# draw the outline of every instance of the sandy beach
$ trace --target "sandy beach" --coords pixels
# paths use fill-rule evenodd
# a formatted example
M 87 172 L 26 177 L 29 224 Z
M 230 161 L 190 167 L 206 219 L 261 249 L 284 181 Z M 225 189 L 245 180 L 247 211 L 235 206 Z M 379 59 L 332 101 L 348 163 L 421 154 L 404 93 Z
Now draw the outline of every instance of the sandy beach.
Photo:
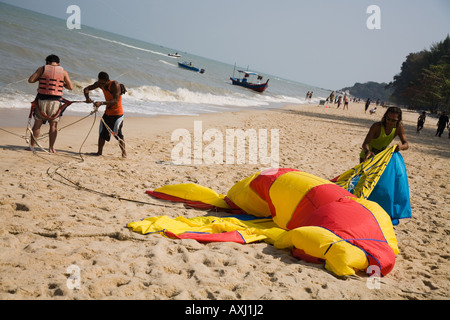
M 202 164 L 174 165 L 170 154 L 176 143 L 171 141 L 172 132 L 179 127 L 193 132 L 194 121 L 202 121 L 202 131 L 214 128 L 225 134 L 225 129 L 279 129 L 279 167 L 295 168 L 330 180 L 357 164 L 361 145 L 371 124 L 381 119 L 384 109 L 380 107 L 376 115 L 364 114 L 364 104 L 353 104 L 346 110 L 314 105 L 287 106 L 282 109 L 261 110 L 208 114 L 198 116 L 148 117 L 127 117 L 123 126 L 128 149 L 128 159 L 122 159 L 117 141 L 108 142 L 100 158 L 88 154 L 97 150 L 99 116 L 92 116 L 60 131 L 56 143 L 57 154 L 48 154 L 38 149 L 37 155 L 24 149 L 27 145 L 24 139 L 27 111 L 1 111 L 4 128 L 11 132 L 0 131 L 1 164 L 0 217 L 0 299 L 82 299 L 269 300 L 361 299 L 446 300 L 450 298 L 450 250 L 447 246 L 450 229 L 450 192 L 448 182 L 450 174 L 450 142 L 447 129 L 441 138 L 435 137 L 437 119 L 428 117 L 421 135 L 416 134 L 417 113 L 404 111 L 403 118 L 410 149 L 402 152 L 408 172 L 413 218 L 401 220 L 399 225 L 394 227 L 400 249 L 393 271 L 381 280 L 379 289 L 369 289 L 367 276 L 362 273 L 349 277 L 337 277 L 319 265 L 295 259 L 288 250 L 279 250 L 265 243 L 243 245 L 232 243 L 199 243 L 193 240 L 172 240 L 157 234 L 143 236 L 128 230 L 127 223 L 158 215 L 193 217 L 212 214 L 151 198 L 144 192 L 169 184 L 195 182 L 224 194 L 238 181 L 260 170 L 262 166 L 253 164 Z M 65 115 L 59 124 L 60 128 L 75 121 L 77 117 Z M 73 287 L 73 270 L 79 271 L 78 286 Z M 48 149 L 48 140 L 41 140 L 42 145 Z M 42 133 L 48 131 L 48 126 L 43 126 Z

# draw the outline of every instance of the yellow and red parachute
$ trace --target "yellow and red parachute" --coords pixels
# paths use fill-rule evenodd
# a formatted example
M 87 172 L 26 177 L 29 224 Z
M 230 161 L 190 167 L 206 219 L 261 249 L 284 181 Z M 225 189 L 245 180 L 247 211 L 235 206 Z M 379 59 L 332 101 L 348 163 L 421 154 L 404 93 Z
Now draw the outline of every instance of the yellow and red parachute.
M 158 232 L 173 238 L 191 238 L 200 241 L 231 241 L 246 243 L 264 240 L 278 248 L 291 248 L 294 256 L 312 262 L 324 263 L 326 269 L 338 275 L 350 275 L 359 270 L 366 270 L 370 266 L 377 266 L 381 275 L 385 275 L 393 269 L 398 248 L 396 239 L 390 217 L 377 203 L 355 196 L 340 186 L 329 181 L 295 169 L 281 168 L 259 172 L 236 183 L 228 192 L 226 196 L 218 194 L 211 189 L 195 184 L 186 184 L 167 186 L 147 192 L 151 196 L 172 201 L 180 201 L 197 208 L 229 211 L 235 214 L 245 214 L 260 218 L 251 220 L 240 218 L 200 217 L 189 219 L 181 217 L 172 220 L 166 216 L 150 218 L 128 224 L 129 229 L 144 234 Z

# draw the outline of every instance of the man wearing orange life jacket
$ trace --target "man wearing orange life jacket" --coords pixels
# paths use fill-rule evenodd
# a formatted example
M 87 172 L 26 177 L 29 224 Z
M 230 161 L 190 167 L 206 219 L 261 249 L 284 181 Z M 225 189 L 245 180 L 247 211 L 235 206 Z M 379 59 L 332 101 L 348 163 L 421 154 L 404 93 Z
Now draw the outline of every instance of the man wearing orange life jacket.
M 59 100 L 63 94 L 63 88 L 70 90 L 74 88 L 67 72 L 59 65 L 60 61 L 59 57 L 55 55 L 49 55 L 46 59 L 46 65 L 39 68 L 32 74 L 28 80 L 29 83 L 34 83 L 39 81 L 37 100 L 37 106 L 34 113 L 35 122 L 32 129 L 33 133 L 33 136 L 31 140 L 31 145 L 33 148 L 36 143 L 35 139 L 39 136 L 42 124 L 48 121 L 50 126 L 49 135 L 49 152 L 55 153 L 54 145 L 57 135 L 57 126 L 60 116 L 58 113 L 61 105 Z M 59 115 L 55 118 L 53 118 L 54 115 Z
M 106 101 L 102 102 L 98 101 L 93 104 L 97 109 L 102 105 L 106 106 L 104 114 L 100 123 L 100 132 L 98 142 L 98 151 L 95 155 L 99 156 L 102 155 L 104 145 L 106 141 L 110 141 L 110 131 L 106 127 L 107 125 L 117 140 L 118 139 L 123 158 L 127 157 L 124 138 L 122 131 L 124 115 L 123 113 L 122 100 L 121 96 L 122 92 L 120 84 L 116 81 L 109 79 L 109 75 L 105 72 L 100 72 L 98 75 L 98 81 L 84 89 L 84 94 L 86 99 L 86 103 L 93 103 L 89 96 L 89 91 L 99 88 L 102 90 Z

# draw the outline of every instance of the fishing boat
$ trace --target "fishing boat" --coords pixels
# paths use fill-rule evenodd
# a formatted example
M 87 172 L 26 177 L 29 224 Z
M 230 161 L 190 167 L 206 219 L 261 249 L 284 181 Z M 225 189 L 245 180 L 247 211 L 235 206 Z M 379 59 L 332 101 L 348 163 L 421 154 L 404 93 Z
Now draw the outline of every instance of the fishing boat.
M 263 78 L 262 76 L 254 72 L 244 71 L 240 70 L 236 70 L 243 76 L 240 78 L 236 78 L 233 73 L 233 77 L 230 77 L 230 81 L 231 79 L 233 85 L 236 85 L 244 87 L 261 93 L 265 91 L 268 86 L 269 78 L 265 83 L 261 82 L 260 82 Z M 258 82 L 256 83 L 249 82 L 249 80 L 250 76 L 257 77 Z
M 203 69 L 198 68 L 193 65 L 192 62 L 181 62 L 183 63 L 178 62 L 178 66 L 182 68 L 196 72 L 198 72 L 202 74 L 206 71 Z

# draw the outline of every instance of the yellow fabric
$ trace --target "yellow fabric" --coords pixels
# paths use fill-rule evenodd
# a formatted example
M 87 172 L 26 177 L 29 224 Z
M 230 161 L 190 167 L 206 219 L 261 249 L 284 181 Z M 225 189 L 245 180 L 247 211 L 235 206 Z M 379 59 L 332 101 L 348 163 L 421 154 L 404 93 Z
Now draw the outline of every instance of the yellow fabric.
M 187 184 L 169 185 L 153 190 L 155 191 L 187 200 L 194 201 L 198 201 L 222 208 L 228 208 L 227 204 L 224 200 L 224 195 L 216 193 L 215 191 L 209 188 L 193 183 Z
M 366 270 L 368 262 L 365 252 L 356 246 L 344 241 L 338 236 L 324 228 L 318 227 L 303 227 L 291 230 L 285 230 L 297 205 L 308 191 L 315 186 L 325 184 L 332 184 L 329 181 L 303 172 L 292 171 L 282 175 L 275 180 L 270 189 L 270 197 L 277 211 L 274 219 L 260 219 L 244 221 L 235 218 L 201 217 L 188 219 L 183 217 L 172 219 L 166 216 L 148 218 L 141 221 L 131 222 L 127 226 L 134 231 L 143 234 L 158 232 L 166 236 L 165 231 L 169 231 L 177 235 L 187 232 L 197 232 L 217 234 L 230 231 L 238 231 L 246 243 L 258 241 L 265 241 L 279 248 L 297 248 L 302 250 L 308 255 L 325 260 L 325 268 L 330 271 L 340 276 L 353 274 L 359 270 Z M 248 213 L 258 217 L 266 217 L 272 215 L 267 202 L 262 199 L 250 188 L 250 184 L 260 173 L 255 174 L 236 183 L 226 195 L 231 201 Z M 184 199 L 195 201 L 201 201 L 218 207 L 229 208 L 222 196 L 212 190 L 195 184 L 183 184 L 181 185 L 167 186 L 154 190 Z M 390 218 L 386 212 L 376 203 L 368 200 L 352 198 L 352 201 L 356 201 L 371 211 L 377 220 L 390 247 L 398 254 L 398 245 Z M 391 153 L 385 152 L 376 156 L 377 160 L 390 156 L 394 149 L 390 149 Z M 365 185 L 360 188 L 370 189 L 370 185 Z M 361 168 L 368 168 L 365 164 Z
M 236 205 L 247 213 L 257 217 L 270 217 L 271 215 L 270 209 L 266 201 L 261 198 L 256 192 L 254 192 L 250 186 L 250 183 L 261 173 L 259 172 L 253 175 L 242 180 L 237 183 L 231 188 L 227 194 L 227 197 Z
M 272 219 L 260 219 L 249 221 L 242 221 L 236 218 L 222 218 L 210 216 L 206 217 L 198 217 L 188 219 L 180 216 L 174 219 L 164 216 L 158 216 L 145 219 L 141 221 L 132 222 L 127 225 L 132 231 L 143 234 L 154 233 L 159 233 L 167 237 L 164 231 L 169 231 L 177 235 L 187 232 L 198 232 L 219 234 L 223 232 L 232 231 L 238 231 L 245 241 L 247 243 L 262 241 L 272 244 L 277 248 L 284 249 L 290 249 L 294 247 L 302 250 L 307 254 L 325 260 L 325 268 L 330 271 L 340 276 L 351 275 L 357 271 L 366 269 L 368 265 L 367 259 L 363 251 L 357 247 L 350 244 L 326 229 L 319 227 L 302 227 L 288 231 L 280 228 L 276 225 Z
M 279 227 L 285 228 L 291 219 L 294 212 L 298 204 L 307 193 L 311 189 L 316 186 L 324 184 L 332 184 L 328 181 L 304 172 L 292 171 L 293 172 L 288 172 L 277 178 L 270 189 L 270 197 L 274 206 L 276 209 L 276 216 L 273 218 Z
M 325 260 L 325 268 L 340 276 L 345 275 L 352 275 L 356 271 L 366 269 L 369 265 L 364 251 L 357 247 L 345 241 L 341 241 L 342 239 L 333 233 L 321 227 L 310 226 L 298 228 L 285 232 L 273 245 L 278 248 L 289 248 L 294 247 L 302 250 L 308 255 Z
M 209 216 L 205 217 L 185 218 L 181 216 L 174 219 L 164 216 L 157 216 L 144 219 L 145 220 L 128 223 L 127 227 L 133 231 L 141 234 L 156 233 L 160 233 L 166 237 L 165 231 L 169 231 L 177 235 L 187 232 L 205 233 L 214 234 L 219 234 L 224 232 L 237 231 L 241 234 L 246 243 L 250 243 L 267 239 L 267 235 L 275 234 L 277 232 L 269 229 L 276 227 L 271 219 L 267 219 L 254 223 L 248 223 L 235 218 L 224 218 Z M 267 228 L 267 232 L 263 231 Z
M 361 176 L 352 193 L 357 197 L 367 199 L 383 173 L 391 158 L 396 146 L 387 149 L 373 157 L 360 164 L 340 175 L 338 179 L 335 183 L 347 190 L 351 189 L 352 179 L 359 175 Z

